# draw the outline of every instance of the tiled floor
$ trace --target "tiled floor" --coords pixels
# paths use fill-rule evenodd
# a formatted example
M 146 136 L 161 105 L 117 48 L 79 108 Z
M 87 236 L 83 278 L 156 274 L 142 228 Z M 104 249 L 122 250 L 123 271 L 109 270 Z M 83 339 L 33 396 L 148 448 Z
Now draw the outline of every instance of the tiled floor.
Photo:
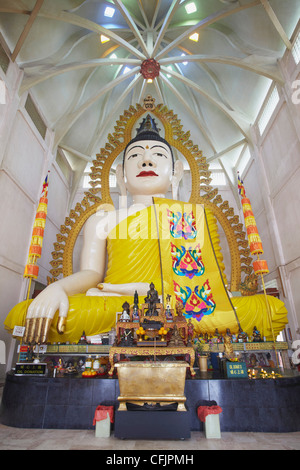
M 98 450 L 121 451 L 125 450 L 129 451 L 150 450 L 156 451 L 175 450 L 187 451 L 192 450 L 300 450 L 300 432 L 283 434 L 267 433 L 222 433 L 221 439 L 206 439 L 203 433 L 199 432 L 192 432 L 191 438 L 183 441 L 168 441 L 120 440 L 112 436 L 108 438 L 97 438 L 93 430 L 55 430 L 23 429 L 8 427 L 0 424 L 0 450 Z
M 275 433 L 255 433 L 249 432 L 243 433 L 223 432 L 220 439 L 206 439 L 204 433 L 195 431 L 191 433 L 191 438 L 183 441 L 173 440 L 166 441 L 152 440 L 122 440 L 115 438 L 113 434 L 108 438 L 103 438 L 95 437 L 95 432 L 91 430 L 23 429 L 5 426 L 0 424 L 0 450 L 89 450 L 126 451 L 138 451 L 142 450 L 155 451 L 177 451 L 214 450 L 300 450 L 300 432 L 279 434 Z M 2 388 L 0 383 L 0 402 L 2 394 Z

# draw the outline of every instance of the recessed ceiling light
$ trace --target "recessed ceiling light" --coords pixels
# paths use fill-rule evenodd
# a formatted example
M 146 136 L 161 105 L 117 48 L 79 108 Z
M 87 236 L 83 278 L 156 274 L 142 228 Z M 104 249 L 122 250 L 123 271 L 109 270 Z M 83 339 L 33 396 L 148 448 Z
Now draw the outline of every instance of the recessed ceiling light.
M 123 74 L 128 73 L 131 69 L 129 67 L 125 67 L 123 73 Z
M 147 83 L 153 83 L 153 80 L 151 79 L 147 79 Z
M 117 57 L 118 56 L 114 53 L 110 55 L 109 58 L 112 59 L 116 59 Z M 111 66 L 115 65 L 113 63 L 112 62 Z
M 186 61 L 181 63 L 184 65 L 187 65 L 189 63 Z M 181 56 L 185 56 L 184 52 L 183 54 L 182 52 Z
M 189 35 L 189 39 L 193 41 L 198 42 L 199 36 L 199 34 L 197 33 L 192 34 L 190 37 Z
M 185 7 L 187 13 L 190 14 L 196 12 L 197 10 L 196 6 L 194 2 L 190 2 L 192 3 L 188 3 Z
M 111 7 L 106 7 L 106 8 L 104 12 L 104 16 L 111 18 L 112 18 L 115 12 L 115 9 Z
M 104 35 L 100 35 L 100 39 L 101 43 L 105 43 L 111 40 L 109 39 L 111 38 L 109 38 Z

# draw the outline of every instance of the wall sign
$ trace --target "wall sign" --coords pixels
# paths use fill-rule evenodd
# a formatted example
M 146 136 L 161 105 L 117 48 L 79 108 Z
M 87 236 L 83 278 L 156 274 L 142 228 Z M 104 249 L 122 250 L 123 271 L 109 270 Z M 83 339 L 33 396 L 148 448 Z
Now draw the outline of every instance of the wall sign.
M 34 375 L 36 376 L 41 375 L 45 375 L 47 371 L 47 364 L 45 363 L 17 363 L 15 369 L 15 375 L 19 376 L 22 375 Z
M 226 365 L 227 373 L 227 377 L 230 378 L 248 378 L 248 374 L 246 364 L 245 362 L 231 362 L 227 361 Z

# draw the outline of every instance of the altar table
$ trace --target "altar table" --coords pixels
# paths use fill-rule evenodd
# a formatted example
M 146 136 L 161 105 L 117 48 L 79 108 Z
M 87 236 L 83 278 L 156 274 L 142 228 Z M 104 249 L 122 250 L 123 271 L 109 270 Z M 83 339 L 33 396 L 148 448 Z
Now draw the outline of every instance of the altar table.
M 193 368 L 195 360 L 195 350 L 191 347 L 182 346 L 174 347 L 127 347 L 117 346 L 110 348 L 109 357 L 110 370 L 108 374 L 111 378 L 113 376 L 115 365 L 114 367 L 115 362 L 119 362 L 114 360 L 115 355 L 121 355 L 121 354 L 129 356 L 131 355 L 136 356 L 161 356 L 184 355 L 188 355 L 190 359 L 189 362 L 189 367 L 191 375 L 195 377 L 195 372 Z

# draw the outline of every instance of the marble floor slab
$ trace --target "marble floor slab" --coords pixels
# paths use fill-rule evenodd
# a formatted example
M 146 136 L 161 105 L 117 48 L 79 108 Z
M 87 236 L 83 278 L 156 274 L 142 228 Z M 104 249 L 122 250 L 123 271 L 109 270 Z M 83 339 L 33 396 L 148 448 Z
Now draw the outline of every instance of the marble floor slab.
M 191 433 L 191 438 L 183 441 L 172 441 L 122 440 L 115 438 L 113 434 L 107 438 L 103 438 L 95 437 L 95 432 L 92 430 L 56 430 L 24 429 L 16 428 L 0 425 L 0 450 L 96 450 L 119 451 L 136 451 L 143 450 L 164 451 L 181 450 L 179 451 L 200 450 L 300 450 L 300 432 L 279 434 L 275 433 L 251 433 L 253 432 L 239 433 L 225 432 L 221 434 L 221 439 L 206 439 L 204 433 L 195 431 Z

